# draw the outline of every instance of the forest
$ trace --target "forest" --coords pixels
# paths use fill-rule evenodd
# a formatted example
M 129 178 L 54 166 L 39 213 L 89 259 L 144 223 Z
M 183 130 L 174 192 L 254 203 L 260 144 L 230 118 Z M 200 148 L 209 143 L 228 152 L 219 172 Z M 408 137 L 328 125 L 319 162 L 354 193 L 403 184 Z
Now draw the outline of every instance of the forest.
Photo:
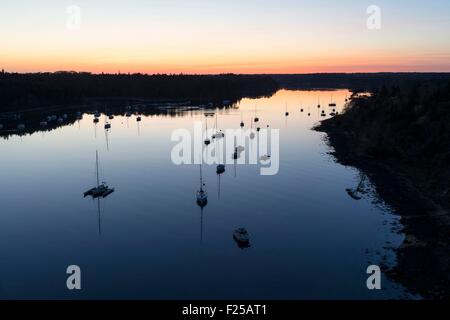
M 26 74 L 14 73 L 9 73 L 2 71 L 0 75 L 0 112 L 11 111 L 17 111 L 36 108 L 64 105 L 79 104 L 83 103 L 86 98 L 98 97 L 111 98 L 142 98 L 160 100 L 192 100 L 200 103 L 221 101 L 226 100 L 235 101 L 245 97 L 254 97 L 271 95 L 278 90 L 279 86 L 271 76 L 257 75 L 236 75 L 232 74 L 214 75 L 174 75 L 160 74 L 156 75 L 136 74 L 94 74 L 83 72 L 30 73 Z

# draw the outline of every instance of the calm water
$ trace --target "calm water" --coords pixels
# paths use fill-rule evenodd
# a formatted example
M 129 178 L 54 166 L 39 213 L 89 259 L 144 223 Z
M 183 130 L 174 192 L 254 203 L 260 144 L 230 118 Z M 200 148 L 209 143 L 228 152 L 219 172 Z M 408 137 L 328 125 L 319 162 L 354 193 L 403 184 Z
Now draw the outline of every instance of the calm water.
M 193 131 L 193 121 L 204 121 L 203 111 L 180 112 L 176 117 L 164 115 L 144 117 L 138 126 L 135 118 L 115 117 L 107 143 L 102 119 L 95 131 L 92 115 L 87 115 L 78 123 L 48 132 L 0 140 L 0 205 L 0 298 L 299 298 L 303 299 L 326 298 L 395 298 L 405 296 L 403 289 L 383 277 L 382 291 L 369 291 L 366 287 L 366 266 L 383 262 L 392 265 L 396 260 L 391 249 L 401 243 L 403 236 L 392 231 L 398 227 L 398 218 L 369 194 L 359 201 L 351 199 L 344 189 L 358 185 L 359 171 L 336 164 L 331 156 L 323 134 L 309 129 L 320 120 L 317 104 L 318 97 L 328 114 L 331 91 L 281 91 L 270 98 L 240 101 L 239 108 L 217 110 L 219 125 L 222 129 L 239 127 L 242 113 L 247 127 L 254 116 L 255 106 L 262 125 L 280 129 L 280 172 L 274 176 L 260 176 L 258 165 L 227 166 L 227 170 L 220 180 L 220 200 L 218 193 L 219 185 L 215 166 L 204 166 L 203 170 L 209 201 L 202 214 L 194 199 L 199 186 L 199 167 L 194 165 L 174 166 L 170 157 L 174 144 L 169 138 L 175 129 L 184 128 Z M 100 177 L 116 188 L 116 192 L 100 202 L 100 213 L 97 201 L 82 196 L 83 192 L 95 185 L 95 150 L 100 154 Z M 66 289 L 66 267 L 73 264 L 82 268 L 82 290 L 74 293 Z M 250 234 L 252 248 L 240 250 L 233 239 L 233 230 L 244 226 Z M 341 111 L 348 90 L 333 91 L 333 97 Z M 291 116 L 285 118 L 286 102 Z

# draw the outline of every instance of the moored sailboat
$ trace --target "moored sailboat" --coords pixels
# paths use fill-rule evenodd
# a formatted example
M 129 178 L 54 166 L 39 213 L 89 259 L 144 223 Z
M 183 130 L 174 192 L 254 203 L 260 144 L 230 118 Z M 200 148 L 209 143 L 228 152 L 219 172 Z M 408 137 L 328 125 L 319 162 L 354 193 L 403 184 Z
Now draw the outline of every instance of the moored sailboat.
M 93 188 L 92 188 L 84 193 L 84 197 L 91 196 L 94 198 L 98 198 L 101 197 L 105 198 L 106 197 L 115 191 L 115 189 L 114 188 L 110 188 L 105 182 L 100 183 L 99 176 L 99 170 L 98 151 L 96 151 L 96 174 L 97 186 Z

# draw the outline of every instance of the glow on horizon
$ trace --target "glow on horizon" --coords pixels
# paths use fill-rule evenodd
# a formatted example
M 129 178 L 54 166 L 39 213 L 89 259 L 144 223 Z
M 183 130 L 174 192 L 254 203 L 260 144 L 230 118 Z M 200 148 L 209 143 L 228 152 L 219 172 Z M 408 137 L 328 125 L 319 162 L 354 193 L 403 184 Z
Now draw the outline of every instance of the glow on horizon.
M 325 0 L 307 1 L 296 0 L 266 1 L 250 1 L 230 0 L 226 1 L 202 0 L 191 1 L 131 0 L 125 3 L 113 3 L 103 0 L 83 0 L 65 1 L 48 0 L 36 1 L 26 0 L 19 3 L 2 4 L 0 15 L 0 67 L 8 71 L 29 72 L 67 70 L 96 72 L 189 73 L 283 73 L 417 71 L 450 72 L 450 21 L 444 13 L 450 13 L 450 2 L 445 0 L 418 1 L 375 1 L 382 11 L 382 29 L 375 31 L 366 29 L 366 8 L 373 3 L 365 0 L 330 2 Z M 82 10 L 81 30 L 71 31 L 66 28 L 66 8 L 70 5 L 78 5 Z

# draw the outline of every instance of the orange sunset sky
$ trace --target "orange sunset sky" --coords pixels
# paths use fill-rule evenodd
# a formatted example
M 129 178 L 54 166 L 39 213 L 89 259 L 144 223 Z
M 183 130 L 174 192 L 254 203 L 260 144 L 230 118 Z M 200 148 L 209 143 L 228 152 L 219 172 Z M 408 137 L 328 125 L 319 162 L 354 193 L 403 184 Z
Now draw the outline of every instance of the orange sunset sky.
M 366 9 L 373 3 L 365 1 L 295 1 L 291 0 L 271 1 L 202 1 L 152 1 L 132 0 L 118 4 L 100 0 L 58 1 L 57 0 L 11 2 L 3 5 L 0 14 L 0 67 L 8 71 L 29 72 L 66 70 L 100 72 L 187 73 L 286 73 L 414 71 L 450 72 L 450 21 L 445 13 L 450 13 L 450 1 L 377 1 L 381 12 L 381 30 L 368 29 L 366 23 L 369 16 Z

